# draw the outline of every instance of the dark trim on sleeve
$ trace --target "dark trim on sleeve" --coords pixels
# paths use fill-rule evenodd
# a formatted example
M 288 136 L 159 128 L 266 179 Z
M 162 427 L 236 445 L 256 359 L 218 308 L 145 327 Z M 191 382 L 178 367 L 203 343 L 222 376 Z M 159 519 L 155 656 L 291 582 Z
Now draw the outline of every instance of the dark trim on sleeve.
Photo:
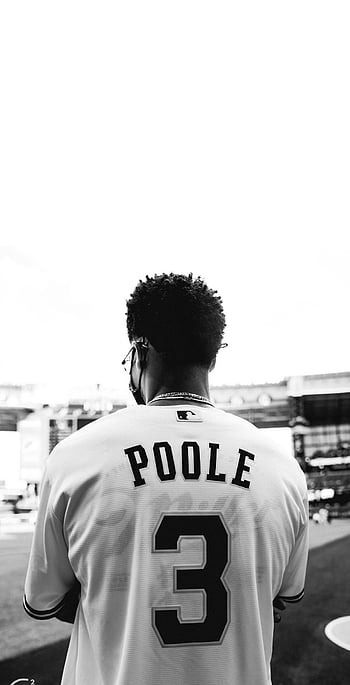
M 38 610 L 33 608 L 28 602 L 24 593 L 23 598 L 23 607 L 27 614 L 33 618 L 40 620 L 44 620 L 49 619 L 55 617 L 57 613 L 61 610 L 65 602 L 65 597 L 54 607 L 50 609 L 44 610 Z
M 299 602 L 304 596 L 304 588 L 301 592 L 296 595 L 292 596 L 288 596 L 278 595 L 278 598 L 282 600 L 283 601 L 293 603 Z

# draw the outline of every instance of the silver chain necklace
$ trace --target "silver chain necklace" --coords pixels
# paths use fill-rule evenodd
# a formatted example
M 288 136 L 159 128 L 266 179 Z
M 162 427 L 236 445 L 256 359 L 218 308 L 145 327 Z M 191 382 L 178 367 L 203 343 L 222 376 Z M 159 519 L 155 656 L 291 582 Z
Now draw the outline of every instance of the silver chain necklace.
M 202 396 L 195 393 L 183 392 L 170 392 L 164 393 L 159 395 L 155 397 L 147 403 L 148 405 L 159 400 L 183 399 L 191 400 L 207 404 L 215 408 L 215 405 L 207 398 Z

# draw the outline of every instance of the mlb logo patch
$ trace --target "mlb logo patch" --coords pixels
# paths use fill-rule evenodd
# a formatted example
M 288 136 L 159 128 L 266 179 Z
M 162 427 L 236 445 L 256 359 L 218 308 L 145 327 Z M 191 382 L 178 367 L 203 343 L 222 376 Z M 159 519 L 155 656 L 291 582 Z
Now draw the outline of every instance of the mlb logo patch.
M 177 421 L 184 422 L 200 422 L 204 421 L 199 411 L 195 411 L 191 409 L 187 409 L 189 410 L 177 410 L 176 413 L 176 417 Z

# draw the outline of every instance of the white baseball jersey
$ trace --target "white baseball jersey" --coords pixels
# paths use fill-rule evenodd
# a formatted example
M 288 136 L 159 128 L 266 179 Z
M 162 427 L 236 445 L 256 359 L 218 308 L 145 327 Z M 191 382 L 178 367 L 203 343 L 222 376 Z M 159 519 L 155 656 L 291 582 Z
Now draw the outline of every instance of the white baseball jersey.
M 116 412 L 86 426 L 58 444 L 47 459 L 40 488 L 40 503 L 24 589 L 24 606 L 28 614 L 37 619 L 53 618 L 64 604 L 64 597 L 77 578 L 81 585 L 81 595 L 74 622 L 62 678 L 63 685 L 265 685 L 271 683 L 270 668 L 274 625 L 273 600 L 277 595 L 292 602 L 302 599 L 308 552 L 308 509 L 305 477 L 296 460 L 281 451 L 263 432 L 246 421 L 216 408 L 181 404 L 164 406 L 133 406 Z

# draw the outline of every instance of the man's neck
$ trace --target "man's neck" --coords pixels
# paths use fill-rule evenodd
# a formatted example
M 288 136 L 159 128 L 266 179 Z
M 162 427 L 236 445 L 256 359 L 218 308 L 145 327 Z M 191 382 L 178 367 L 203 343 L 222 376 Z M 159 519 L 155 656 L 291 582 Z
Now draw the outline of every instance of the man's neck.
M 155 401 L 158 396 L 162 396 L 157 403 L 162 404 L 179 403 L 179 398 L 182 402 L 193 403 L 203 404 L 198 398 L 210 400 L 208 372 L 203 372 L 185 376 L 164 380 L 164 383 L 161 379 L 158 383 L 154 382 L 150 385 L 147 400 L 148 403 L 152 400 L 152 404 L 156 403 Z M 176 397 L 172 398 L 171 394 L 175 393 L 183 398 Z

